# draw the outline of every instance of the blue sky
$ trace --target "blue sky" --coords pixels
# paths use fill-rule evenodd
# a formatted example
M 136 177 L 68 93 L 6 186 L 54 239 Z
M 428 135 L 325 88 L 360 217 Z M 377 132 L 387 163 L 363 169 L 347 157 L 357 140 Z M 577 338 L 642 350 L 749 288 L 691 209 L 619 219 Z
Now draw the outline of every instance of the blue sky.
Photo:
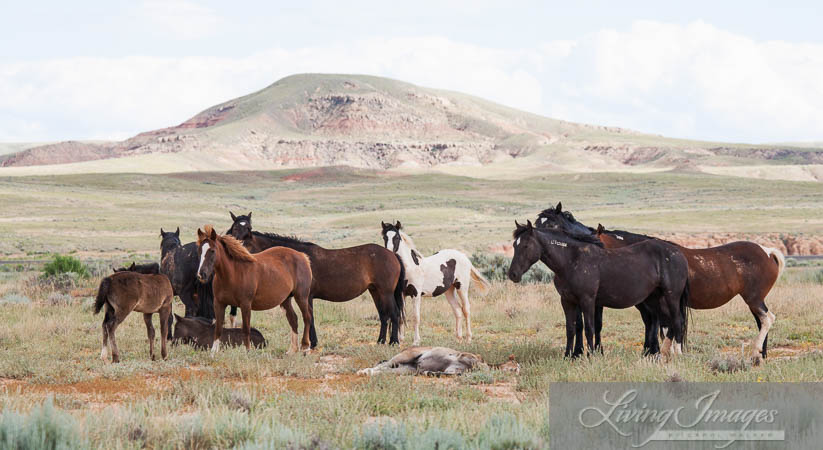
M 359 2 L 225 2 L 184 0 L 99 1 L 8 3 L 0 20 L 0 141 L 32 141 L 124 138 L 141 131 L 173 125 L 218 102 L 257 90 L 286 75 L 302 72 L 363 73 L 391 77 L 430 87 L 458 90 L 551 117 L 595 124 L 620 126 L 669 136 L 724 141 L 761 142 L 823 140 L 823 37 L 818 24 L 823 8 L 812 2 L 794 2 L 776 7 L 763 2 L 694 2 L 662 5 L 658 2 L 485 2 L 481 1 Z

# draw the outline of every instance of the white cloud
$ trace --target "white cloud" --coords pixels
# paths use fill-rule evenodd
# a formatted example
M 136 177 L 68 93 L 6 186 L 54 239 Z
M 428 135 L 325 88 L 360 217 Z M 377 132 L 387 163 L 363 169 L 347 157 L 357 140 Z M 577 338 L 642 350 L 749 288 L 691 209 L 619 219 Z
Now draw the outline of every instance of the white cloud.
M 0 140 L 41 140 L 94 137 L 116 137 L 180 123 L 208 106 L 257 90 L 282 77 L 301 72 L 364 73 L 395 78 L 424 86 L 461 91 L 515 107 L 559 118 L 608 125 L 617 125 L 659 134 L 719 140 L 768 141 L 819 140 L 823 134 L 823 45 L 782 42 L 757 42 L 698 21 L 685 26 L 651 22 L 637 22 L 626 31 L 603 30 L 574 41 L 550 41 L 519 49 L 490 48 L 436 37 L 379 38 L 296 49 L 277 48 L 238 58 L 182 57 L 75 58 L 41 61 L 0 63 L 0 118 L 8 118 L 0 128 Z M 190 29 L 208 29 L 208 18 Z
M 195 39 L 215 34 L 221 21 L 215 10 L 186 0 L 143 0 L 139 6 L 139 15 L 149 23 L 155 26 L 154 30 L 162 32 L 183 39 Z

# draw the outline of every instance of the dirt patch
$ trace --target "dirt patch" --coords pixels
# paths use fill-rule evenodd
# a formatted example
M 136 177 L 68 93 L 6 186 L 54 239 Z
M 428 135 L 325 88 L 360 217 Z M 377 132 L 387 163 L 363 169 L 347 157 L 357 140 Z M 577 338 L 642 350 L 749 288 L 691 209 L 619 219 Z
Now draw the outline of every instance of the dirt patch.
M 490 400 L 518 404 L 520 404 L 522 400 L 518 393 L 514 382 L 502 382 L 489 385 L 480 385 L 476 387 L 486 394 Z

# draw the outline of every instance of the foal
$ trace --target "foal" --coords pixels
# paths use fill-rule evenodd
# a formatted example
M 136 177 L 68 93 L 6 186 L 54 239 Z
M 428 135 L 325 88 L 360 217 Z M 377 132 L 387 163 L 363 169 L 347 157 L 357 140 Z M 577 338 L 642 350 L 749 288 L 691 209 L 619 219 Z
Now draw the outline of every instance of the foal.
M 117 363 L 120 359 L 115 337 L 115 331 L 132 310 L 143 313 L 147 331 L 151 359 L 155 360 L 154 347 L 155 332 L 152 322 L 152 314 L 158 313 L 160 317 L 161 343 L 161 355 L 164 360 L 167 356 L 166 342 L 172 305 L 173 291 L 170 283 L 166 275 L 152 274 L 145 274 L 129 271 L 125 271 L 116 273 L 105 278 L 101 281 L 96 299 L 94 313 L 98 313 L 105 307 L 106 311 L 102 325 L 103 343 L 101 354 L 101 359 L 106 360 L 109 342 L 112 350 L 112 362 Z
M 210 225 L 205 225 L 205 231 L 197 230 L 200 263 L 197 274 L 201 282 L 213 277 L 214 306 L 216 323 L 212 353 L 218 350 L 227 306 L 238 306 L 241 310 L 245 348 L 250 349 L 250 316 L 252 310 L 266 310 L 279 306 L 285 310 L 287 319 L 292 330 L 291 343 L 288 353 L 298 352 L 297 318 L 290 300 L 293 296 L 302 313 L 304 326 L 302 349 L 310 349 L 309 331 L 312 315 L 308 300 L 312 282 L 312 274 L 308 257 L 304 254 L 285 247 L 275 247 L 253 255 L 246 250 L 241 242 L 230 236 L 219 236 Z
M 534 228 L 529 220 L 526 225 L 518 225 L 514 233 L 514 255 L 508 274 L 512 281 L 519 282 L 523 274 L 539 260 L 555 273 L 554 284 L 560 296 L 566 319 L 567 342 L 565 355 L 575 357 L 583 353 L 581 330 L 575 326 L 578 315 L 582 311 L 588 349 L 590 353 L 594 351 L 595 314 L 598 307 L 626 308 L 643 303 L 657 314 L 668 331 L 661 351 L 668 358 L 674 340 L 674 354 L 681 354 L 687 328 L 688 268 L 685 257 L 674 247 L 661 241 L 651 240 L 629 247 L 611 250 L 602 248 L 592 243 L 574 239 L 559 231 Z M 577 342 L 572 353 L 572 344 L 575 337 Z
M 465 317 L 467 342 L 471 342 L 472 337 L 469 292 L 471 281 L 477 281 L 482 291 L 486 290 L 490 284 L 474 267 L 466 255 L 459 251 L 451 249 L 440 250 L 432 256 L 424 257 L 417 251 L 411 238 L 403 232 L 401 223 L 397 220 L 396 224 L 388 224 L 381 222 L 383 239 L 385 247 L 397 254 L 405 267 L 406 283 L 404 294 L 414 298 L 415 335 L 413 345 L 419 345 L 420 341 L 419 325 L 421 318 L 421 296 L 436 297 L 444 293 L 451 306 L 456 320 L 455 332 L 458 341 L 463 339 L 462 321 Z

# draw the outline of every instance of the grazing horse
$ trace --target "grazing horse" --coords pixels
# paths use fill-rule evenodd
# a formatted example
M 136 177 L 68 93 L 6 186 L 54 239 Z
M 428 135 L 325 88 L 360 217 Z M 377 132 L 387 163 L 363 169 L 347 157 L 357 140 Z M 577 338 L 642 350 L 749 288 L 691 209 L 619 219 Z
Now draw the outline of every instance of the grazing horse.
M 775 315 L 769 311 L 764 301 L 785 266 L 785 258 L 779 250 L 744 241 L 739 241 L 715 247 L 702 249 L 692 249 L 674 244 L 685 256 L 689 265 L 690 293 L 689 306 L 694 309 L 712 309 L 722 306 L 739 294 L 747 304 L 755 319 L 759 332 L 753 346 L 756 358 L 766 358 L 768 333 L 775 320 Z M 559 203 L 556 208 L 543 211 L 538 218 L 540 225 L 568 231 L 575 235 L 587 232 L 598 237 L 607 248 L 619 248 L 655 238 L 648 236 L 622 231 L 609 231 L 601 228 L 599 232 L 576 221 L 569 211 L 561 211 L 562 207 Z
M 374 375 L 380 373 L 409 374 L 438 375 L 459 375 L 475 369 L 496 369 L 520 373 L 520 366 L 514 359 L 514 355 L 510 356 L 509 360 L 501 364 L 487 364 L 480 355 L 458 351 L 453 349 L 442 347 L 411 347 L 404 350 L 389 360 L 380 363 L 373 367 L 360 370 L 357 374 L 366 375 Z
M 212 288 L 211 282 L 201 283 L 197 278 L 197 272 L 199 260 L 197 242 L 192 242 L 181 245 L 179 226 L 175 232 L 164 232 L 162 227 L 160 231 L 161 241 L 161 267 L 160 272 L 168 277 L 174 290 L 175 295 L 179 296 L 185 307 L 185 317 L 202 317 L 208 319 L 214 319 Z
M 212 348 L 213 353 L 219 349 L 226 307 L 232 305 L 240 308 L 242 315 L 242 328 L 245 347 L 250 350 L 250 318 L 252 310 L 261 311 L 280 306 L 285 310 L 287 319 L 292 330 L 290 347 L 288 353 L 298 352 L 298 321 L 291 302 L 292 296 L 302 313 L 304 328 L 301 349 L 309 349 L 309 330 L 312 315 L 308 300 L 312 282 L 312 274 L 309 259 L 305 254 L 283 247 L 272 248 L 253 255 L 234 237 L 218 235 L 210 225 L 205 225 L 205 231 L 197 230 L 200 261 L 197 276 L 202 281 L 212 279 L 216 323 Z
M 405 268 L 399 257 L 388 250 L 376 244 L 368 244 L 340 249 L 328 249 L 296 238 L 252 231 L 251 214 L 238 216 L 230 212 L 233 222 L 227 233 L 242 241 L 244 246 L 254 253 L 273 247 L 286 247 L 305 253 L 311 262 L 313 278 L 309 304 L 313 305 L 314 298 L 335 302 L 344 302 L 354 299 L 367 290 L 371 295 L 377 309 L 381 324 L 378 343 L 385 343 L 388 326 L 391 322 L 390 344 L 398 344 L 399 325 L 403 315 Z M 310 332 L 312 349 L 317 346 L 317 337 L 313 319 Z
M 471 342 L 472 336 L 469 291 L 471 281 L 477 281 L 482 290 L 488 289 L 489 283 L 473 266 L 468 257 L 460 251 L 449 249 L 441 250 L 431 256 L 423 257 L 417 250 L 412 240 L 405 232 L 401 231 L 402 225 L 398 220 L 395 225 L 381 222 L 382 228 L 381 232 L 385 247 L 399 256 L 406 270 L 406 286 L 404 294 L 414 298 L 414 345 L 419 345 L 420 341 L 419 323 L 421 319 L 420 315 L 421 297 L 425 296 L 436 297 L 444 293 L 452 309 L 456 320 L 455 332 L 458 341 L 463 340 L 462 321 L 465 317 L 467 342 Z
M 580 329 L 576 325 L 578 315 L 582 311 L 588 349 L 590 353 L 595 349 L 593 339 L 597 306 L 621 309 L 644 303 L 658 315 L 668 329 L 661 352 L 667 357 L 672 353 L 672 341 L 674 341 L 674 354 L 681 353 L 687 331 L 688 269 L 685 257 L 672 245 L 656 240 L 645 241 L 634 246 L 617 249 L 605 249 L 593 243 L 593 237 L 587 241 L 575 239 L 560 231 L 534 228 L 529 220 L 526 225 L 517 224 L 514 233 L 514 255 L 508 274 L 510 281 L 519 282 L 523 274 L 539 260 L 555 273 L 554 284 L 561 297 L 561 302 L 566 318 L 567 341 L 565 355 L 575 357 L 583 353 Z M 572 353 L 572 344 L 576 334 L 577 342 Z
M 155 274 L 143 274 L 131 271 L 124 271 L 108 276 L 102 280 L 99 286 L 94 309 L 94 314 L 98 313 L 105 307 L 106 311 L 102 325 L 103 343 L 101 353 L 101 359 L 105 361 L 109 344 L 111 345 L 112 362 L 119 362 L 119 351 L 116 343 L 115 332 L 118 326 L 128 315 L 132 310 L 143 313 L 147 331 L 151 359 L 155 360 L 154 347 L 155 330 L 152 324 L 152 314 L 158 313 L 160 317 L 161 353 L 162 358 L 167 358 L 166 342 L 172 306 L 173 292 L 170 282 L 165 275 Z

